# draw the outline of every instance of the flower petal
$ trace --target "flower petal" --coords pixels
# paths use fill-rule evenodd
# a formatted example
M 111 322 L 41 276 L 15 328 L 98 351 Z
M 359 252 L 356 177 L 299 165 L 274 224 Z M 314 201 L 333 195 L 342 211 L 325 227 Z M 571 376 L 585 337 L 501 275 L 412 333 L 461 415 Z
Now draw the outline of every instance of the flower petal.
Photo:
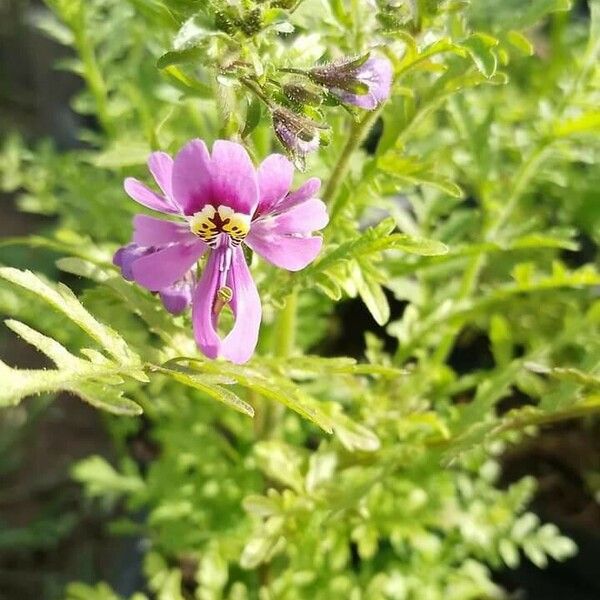
M 131 281 L 134 279 L 132 271 L 132 263 L 139 258 L 153 252 L 152 248 L 138 246 L 137 244 L 131 243 L 118 249 L 113 256 L 113 264 L 121 269 L 122 276 L 127 280 Z
M 207 147 L 202 140 L 196 139 L 187 143 L 175 157 L 173 166 L 172 183 L 172 192 L 174 200 L 185 215 L 190 215 L 198 211 L 212 200 L 211 165 Z
M 145 186 L 145 185 L 135 178 L 130 177 L 125 179 L 124 184 L 124 189 L 129 196 L 140 204 L 150 209 L 169 214 L 175 213 L 176 211 L 165 198 L 154 192 Z
M 197 237 L 192 234 L 187 224 L 179 223 L 155 218 L 142 214 L 134 215 L 133 222 L 134 229 L 133 238 L 134 243 L 143 246 L 162 246 L 173 243 L 193 243 L 199 241 Z
M 235 322 L 232 329 L 222 342 L 221 346 L 220 355 L 233 362 L 239 364 L 247 362 L 251 357 L 257 345 L 262 313 L 260 298 L 255 284 L 246 261 L 242 248 L 238 246 L 234 249 L 228 283 L 233 292 L 231 307 L 235 317 Z
M 221 345 L 221 341 L 215 327 L 216 323 L 213 307 L 219 281 L 219 267 L 220 257 L 219 253 L 212 251 L 209 257 L 199 282 L 194 291 L 192 303 L 192 317 L 195 340 L 198 346 L 206 356 L 213 359 L 218 356 Z
M 257 212 L 260 214 L 267 214 L 279 201 L 283 199 L 290 189 L 293 180 L 294 170 L 293 164 L 284 156 L 280 154 L 272 154 L 265 159 L 258 168 L 258 182 L 260 198 Z
M 308 237 L 299 237 L 280 235 L 273 232 L 266 234 L 252 230 L 245 241 L 249 247 L 275 266 L 292 271 L 301 270 L 316 258 L 322 248 L 322 238 L 318 236 Z
M 134 280 L 141 285 L 152 291 L 161 291 L 184 277 L 205 251 L 206 247 L 201 241 L 191 244 L 174 244 L 160 249 L 153 253 L 142 257 L 134 261 L 131 266 Z
M 368 91 L 364 94 L 356 94 L 340 89 L 333 88 L 329 90 L 336 95 L 344 102 L 369 110 L 373 110 L 380 104 L 389 98 L 393 76 L 393 66 L 387 58 L 375 57 L 368 60 L 360 66 L 356 73 L 356 79 L 368 86 Z
M 243 146 L 234 142 L 223 140 L 217 140 L 213 146 L 211 166 L 212 178 L 212 196 L 213 204 L 227 206 L 238 212 L 250 215 L 254 214 L 258 201 L 258 188 L 256 172 L 248 153 Z
M 252 223 L 252 230 L 259 235 L 267 235 L 271 234 L 282 235 L 286 235 L 305 234 L 320 230 L 328 224 L 329 220 L 326 207 L 322 200 L 313 198 L 295 205 L 288 209 L 280 213 L 267 216 L 258 219 Z
M 312 178 L 308 180 L 297 190 L 288 194 L 277 206 L 277 210 L 280 212 L 285 210 L 315 196 L 319 192 L 321 185 L 321 180 L 317 178 Z
M 148 167 L 158 185 L 168 199 L 172 199 L 172 182 L 173 160 L 166 152 L 153 152 L 148 159 Z
M 378 104 L 388 99 L 390 93 L 393 77 L 393 65 L 387 58 L 379 57 L 369 58 L 360 69 L 359 79 L 360 79 L 369 85 L 369 91 L 375 98 Z
M 227 282 L 233 293 L 231 306 L 235 319 L 234 326 L 222 341 L 216 329 L 217 319 L 214 310 L 215 299 L 219 285 L 221 254 L 219 250 L 211 252 L 204 271 L 194 293 L 192 314 L 196 343 L 205 355 L 210 358 L 222 357 L 238 364 L 244 363 L 252 356 L 257 343 L 262 313 L 259 295 L 246 262 L 241 246 L 233 250 L 232 260 Z

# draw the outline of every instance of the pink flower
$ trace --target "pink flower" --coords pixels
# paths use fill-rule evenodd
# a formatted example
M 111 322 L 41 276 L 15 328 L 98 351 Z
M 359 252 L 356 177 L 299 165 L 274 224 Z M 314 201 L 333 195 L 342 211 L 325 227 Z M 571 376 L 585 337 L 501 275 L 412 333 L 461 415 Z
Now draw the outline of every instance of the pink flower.
M 124 276 L 161 295 L 168 308 L 175 295 L 177 309 L 187 304 L 187 290 L 191 290 L 192 317 L 196 342 L 204 354 L 211 358 L 222 357 L 237 363 L 246 362 L 252 355 L 257 343 L 262 310 L 260 299 L 245 258 L 242 243 L 276 266 L 293 271 L 302 269 L 318 256 L 322 243 L 322 237 L 311 235 L 329 223 L 326 208 L 322 201 L 314 197 L 320 189 L 319 179 L 310 179 L 295 192 L 290 192 L 293 176 L 293 165 L 286 157 L 277 154 L 269 155 L 256 171 L 243 145 L 223 140 L 215 141 L 211 155 L 202 140 L 192 140 L 184 146 L 174 159 L 162 152 L 155 152 L 149 157 L 148 166 L 163 194 L 158 194 L 131 177 L 123 184 L 129 196 L 146 207 L 171 216 L 174 220 L 164 220 L 141 214 L 134 216 L 133 243 L 117 251 L 113 262 L 121 267 Z M 222 339 L 217 330 L 220 313 L 227 304 L 235 315 L 232 329 Z M 199 281 L 195 281 L 195 265 L 206 252 L 207 260 Z

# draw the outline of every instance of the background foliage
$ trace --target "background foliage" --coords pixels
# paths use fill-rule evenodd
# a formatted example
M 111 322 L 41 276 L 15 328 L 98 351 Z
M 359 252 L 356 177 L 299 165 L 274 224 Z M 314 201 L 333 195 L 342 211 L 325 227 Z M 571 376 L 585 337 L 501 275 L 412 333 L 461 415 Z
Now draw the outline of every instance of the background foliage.
M 575 553 L 574 543 L 526 509 L 536 486 L 530 477 L 505 488 L 499 485 L 498 456 L 546 423 L 594 413 L 600 404 L 600 304 L 597 299 L 600 208 L 598 201 L 600 3 L 591 0 L 587 19 L 563 0 L 379 2 L 323 0 L 253 2 L 170 0 L 47 0 L 49 11 L 38 14 L 35 25 L 73 51 L 58 67 L 76 72 L 86 84 L 72 106 L 88 118 L 77 150 L 59 151 L 46 141 L 32 148 L 15 133 L 3 140 L 0 181 L 4 191 L 17 191 L 20 210 L 54 216 L 55 226 L 44 236 L 4 240 L 3 246 L 30 245 L 41 255 L 58 255 L 59 278 L 76 275 L 77 296 L 65 285 L 11 265 L 0 268 L 0 305 L 8 328 L 49 358 L 55 366 L 31 371 L 0 362 L 0 406 L 16 406 L 27 396 L 67 391 L 116 416 L 106 420 L 119 458 L 113 465 L 96 455 L 78 462 L 72 473 L 99 508 L 123 502 L 129 515 L 114 524 L 115 532 L 143 539 L 146 587 L 128 598 L 189 599 L 467 599 L 503 597 L 489 569 L 518 566 L 523 554 L 540 567 Z M 135 207 L 121 191 L 124 175 L 144 176 L 144 162 L 151 149 L 177 150 L 188 138 L 241 137 L 256 160 L 278 150 L 267 105 L 254 93 L 256 88 L 322 127 L 320 152 L 307 160 L 305 176 L 321 176 L 331 217 L 320 259 L 293 276 L 252 261 L 265 311 L 259 354 L 246 366 L 202 360 L 194 346 L 188 316 L 171 318 L 151 294 L 121 279 L 110 261 L 115 247 L 128 241 Z M 281 85 L 291 81 L 279 68 L 307 68 L 322 60 L 372 49 L 392 59 L 395 75 L 393 98 L 377 112 L 352 114 L 327 100 L 316 106 L 289 101 Z M 360 298 L 374 318 L 359 350 L 350 357 L 332 356 L 331 340 L 341 336 L 334 306 L 346 297 Z M 71 584 L 64 593 L 69 600 L 112 600 L 119 597 L 107 584 Z M 460 345 L 473 338 L 489 339 L 489 352 L 459 364 Z M 129 451 L 132 437 L 143 438 L 152 451 L 142 459 Z

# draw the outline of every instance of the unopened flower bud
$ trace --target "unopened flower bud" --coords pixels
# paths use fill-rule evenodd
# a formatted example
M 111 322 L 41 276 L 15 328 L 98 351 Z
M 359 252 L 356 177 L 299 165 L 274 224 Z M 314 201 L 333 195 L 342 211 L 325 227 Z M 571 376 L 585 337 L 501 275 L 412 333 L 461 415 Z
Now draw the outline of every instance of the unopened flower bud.
M 283 91 L 287 99 L 298 106 L 307 105 L 317 106 L 321 104 L 322 98 L 319 93 L 311 89 L 309 89 L 304 85 L 297 83 L 283 84 Z
M 319 148 L 320 138 L 319 131 L 320 127 L 317 123 L 282 106 L 277 106 L 272 111 L 273 124 L 276 135 L 300 171 L 305 169 L 305 159 L 306 155 L 315 151 Z

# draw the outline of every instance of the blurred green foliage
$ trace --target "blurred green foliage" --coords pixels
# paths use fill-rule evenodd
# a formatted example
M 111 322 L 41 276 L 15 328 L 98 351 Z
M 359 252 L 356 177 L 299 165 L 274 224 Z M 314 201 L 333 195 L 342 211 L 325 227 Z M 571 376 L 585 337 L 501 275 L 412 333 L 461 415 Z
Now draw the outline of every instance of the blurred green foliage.
M 590 19 L 572 10 L 568 0 L 387 2 L 339 1 L 46 0 L 50 10 L 36 25 L 74 53 L 59 66 L 76 72 L 87 84 L 72 106 L 97 124 L 80 132 L 86 149 L 58 153 L 48 142 L 31 149 L 16 134 L 5 138 L 0 165 L 0 182 L 4 191 L 18 191 L 21 210 L 57 216 L 54 235 L 3 241 L 60 253 L 59 268 L 89 281 L 79 299 L 67 288 L 24 270 L 1 268 L 0 308 L 11 316 L 7 326 L 50 358 L 57 369 L 22 370 L 0 363 L 0 405 L 17 405 L 24 396 L 67 389 L 97 407 L 119 415 L 144 414 L 144 418 L 113 417 L 109 425 L 121 459 L 116 466 L 95 455 L 74 466 L 73 474 L 93 501 L 110 505 L 123 499 L 132 515 L 144 509 L 145 521 L 120 519 L 113 529 L 145 538 L 147 589 L 130 600 L 245 599 L 461 600 L 503 597 L 489 569 L 518 566 L 523 553 L 539 567 L 574 554 L 574 544 L 526 509 L 536 487 L 529 477 L 503 489 L 498 486 L 500 453 L 547 422 L 594 414 L 600 406 L 600 274 L 596 268 L 600 240 L 599 101 L 600 2 L 589 1 Z M 171 318 L 151 294 L 121 279 L 109 261 L 115 248 L 128 240 L 134 207 L 121 190 L 124 175 L 144 175 L 143 165 L 150 149 L 177 150 L 188 138 L 242 137 L 256 160 L 277 149 L 268 110 L 244 82 L 249 79 L 274 101 L 281 102 L 282 68 L 307 68 L 319 61 L 372 48 L 392 59 L 396 75 L 391 101 L 373 113 L 352 113 L 327 103 L 292 107 L 327 129 L 319 154 L 307 160 L 307 172 L 323 178 L 331 217 L 320 259 L 293 276 L 253 260 L 265 313 L 259 354 L 246 366 L 234 366 L 197 357 L 188 316 Z M 316 355 L 335 331 L 334 305 L 345 297 L 360 298 L 379 326 L 365 332 L 365 355 L 348 358 Z M 457 367 L 451 353 L 473 337 L 489 340 L 490 361 L 480 365 L 473 346 L 466 369 Z M 117 600 L 107 584 L 77 584 L 65 591 L 67 600 Z M 155 449 L 145 463 L 129 453 L 126 441 L 137 434 Z M 527 405 L 505 410 L 521 396 Z

